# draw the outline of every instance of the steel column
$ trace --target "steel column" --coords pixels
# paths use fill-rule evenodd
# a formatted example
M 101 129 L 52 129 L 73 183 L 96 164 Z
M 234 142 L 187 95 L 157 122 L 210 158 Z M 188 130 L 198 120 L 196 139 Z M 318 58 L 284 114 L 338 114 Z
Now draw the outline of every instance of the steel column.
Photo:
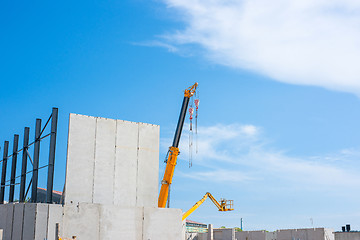
M 25 127 L 24 132 L 23 152 L 22 157 L 22 163 L 21 178 L 20 189 L 19 198 L 19 202 L 25 202 L 25 196 L 26 180 L 27 162 L 28 158 L 27 156 L 27 152 L 29 141 L 29 133 L 30 129 L 29 127 Z
M 13 202 L 14 200 L 15 182 L 16 173 L 17 157 L 19 135 L 15 134 L 14 137 L 13 150 L 12 159 L 11 174 L 10 185 L 9 198 L 9 202 Z
M 6 175 L 8 154 L 8 150 L 9 142 L 5 140 L 4 145 L 3 157 L 2 166 L 1 184 L 0 191 L 0 204 L 2 204 L 4 203 L 5 187 Z
M 31 201 L 34 203 L 38 202 L 37 201 L 37 195 L 38 177 L 39 159 L 40 147 L 40 143 L 41 123 L 41 119 L 36 119 L 35 136 L 34 152 L 33 165 L 32 187 Z
M 51 121 L 51 129 L 50 144 L 49 157 L 48 172 L 47 191 L 47 203 L 52 203 L 53 182 L 54 176 L 55 153 L 56 145 L 57 122 L 58 118 L 58 108 L 53 108 L 52 112 Z

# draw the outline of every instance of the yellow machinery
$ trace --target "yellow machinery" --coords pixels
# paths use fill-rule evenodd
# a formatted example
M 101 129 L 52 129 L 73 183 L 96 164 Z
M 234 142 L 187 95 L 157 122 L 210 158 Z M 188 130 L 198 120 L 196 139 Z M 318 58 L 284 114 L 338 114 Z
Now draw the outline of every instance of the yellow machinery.
M 166 162 L 167 163 L 163 179 L 161 183 L 161 187 L 158 200 L 158 208 L 165 208 L 168 197 L 169 188 L 172 182 L 175 167 L 177 162 L 177 158 L 180 152 L 178 147 L 185 118 L 190 98 L 194 95 L 197 87 L 199 83 L 195 83 L 194 85 L 185 90 L 183 102 L 178 122 L 173 142 L 172 146 L 169 149 L 168 156 Z
M 230 200 L 220 199 L 220 202 L 219 202 L 211 195 L 212 194 L 208 192 L 203 196 L 204 197 L 192 206 L 188 211 L 183 214 L 182 220 L 184 220 L 193 212 L 209 197 L 211 201 L 215 204 L 219 211 L 230 211 L 234 210 L 233 207 L 233 200 Z

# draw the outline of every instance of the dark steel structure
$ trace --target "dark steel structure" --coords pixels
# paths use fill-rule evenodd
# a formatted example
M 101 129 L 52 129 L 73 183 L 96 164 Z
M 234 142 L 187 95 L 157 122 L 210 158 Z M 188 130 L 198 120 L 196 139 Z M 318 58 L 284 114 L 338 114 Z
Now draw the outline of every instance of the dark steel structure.
M 9 143 L 10 142 L 6 141 L 4 143 L 4 148 L 2 164 L 2 174 L 1 178 L 0 195 L 0 204 L 3 204 L 4 202 L 5 183 L 6 178 L 6 174 L 8 154 L 8 149 Z
M 19 202 L 25 202 L 31 186 L 31 202 L 36 203 L 37 202 L 38 178 L 39 170 L 48 166 L 47 187 L 47 194 L 46 203 L 53 203 L 52 195 L 53 189 L 54 171 L 55 161 L 56 139 L 57 132 L 58 110 L 57 108 L 53 108 L 50 116 L 43 128 L 41 128 L 41 119 L 36 119 L 35 132 L 35 141 L 29 144 L 30 127 L 25 127 L 24 131 L 23 148 L 18 150 L 19 135 L 14 134 L 13 150 L 12 154 L 8 156 L 9 141 L 4 142 L 3 158 L 0 162 L 2 166 L 0 192 L 0 204 L 4 204 L 5 193 L 6 187 L 9 187 L 9 202 L 14 202 L 15 186 L 20 184 L 19 197 Z M 45 137 L 50 137 L 49 155 L 48 164 L 44 166 L 39 167 L 40 149 L 41 142 Z M 21 174 L 16 177 L 17 155 L 22 152 Z M 10 157 L 12 158 L 11 175 L 9 180 L 6 179 L 7 167 L 7 162 Z M 27 188 L 26 185 L 26 178 L 28 173 L 33 173 Z M 43 134 L 51 120 L 51 129 L 49 134 Z M 30 155 L 29 148 L 34 144 L 33 160 Z M 28 159 L 32 165 L 32 170 L 28 171 Z M 16 179 L 20 178 L 20 182 L 16 183 Z
M 18 145 L 19 135 L 15 134 L 14 137 L 13 150 L 12 159 L 11 172 L 10 189 L 9 198 L 9 202 L 13 202 L 14 200 L 15 182 L 16 169 L 17 157 Z

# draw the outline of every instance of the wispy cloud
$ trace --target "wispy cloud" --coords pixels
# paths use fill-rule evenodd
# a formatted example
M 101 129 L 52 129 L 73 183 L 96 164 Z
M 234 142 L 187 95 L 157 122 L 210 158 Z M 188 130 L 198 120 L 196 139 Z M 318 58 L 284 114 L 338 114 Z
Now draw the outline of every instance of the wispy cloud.
M 356 0 L 334 0 L 330 1 L 322 0 L 300 0 L 290 1 L 276 0 L 270 1 L 262 0 L 163 0 L 168 7 L 178 13 L 179 19 L 185 23 L 185 28 L 164 36 L 162 40 L 168 43 L 174 44 L 178 47 L 191 44 L 197 44 L 203 47 L 208 58 L 217 63 L 237 68 L 248 69 L 268 76 L 276 80 L 288 83 L 320 86 L 326 88 L 360 94 L 360 69 L 357 65 L 360 61 L 360 2 Z
M 154 41 L 137 42 L 131 43 L 134 45 L 149 47 L 159 47 L 167 49 L 169 52 L 173 52 L 174 53 L 179 51 L 177 47 L 172 44 L 163 42 L 164 41 L 159 41 L 154 40 Z
M 321 156 L 291 156 L 280 149 L 274 149 L 266 138 L 262 132 L 262 128 L 251 125 L 243 125 L 239 124 L 223 125 L 219 124 L 214 126 L 204 127 L 199 128 L 198 135 L 198 154 L 194 155 L 194 164 L 202 166 L 202 169 L 194 174 L 190 174 L 186 172 L 181 172 L 180 176 L 208 182 L 226 182 L 279 181 L 285 182 L 293 188 L 300 188 L 315 189 L 320 187 L 326 189 L 331 189 L 335 187 L 360 188 L 360 177 L 357 173 L 360 167 L 357 160 L 360 155 L 360 151 L 355 149 L 347 149 Z M 188 140 L 184 138 L 180 147 L 183 151 L 179 158 L 183 160 L 188 160 L 189 156 L 185 149 L 189 149 Z

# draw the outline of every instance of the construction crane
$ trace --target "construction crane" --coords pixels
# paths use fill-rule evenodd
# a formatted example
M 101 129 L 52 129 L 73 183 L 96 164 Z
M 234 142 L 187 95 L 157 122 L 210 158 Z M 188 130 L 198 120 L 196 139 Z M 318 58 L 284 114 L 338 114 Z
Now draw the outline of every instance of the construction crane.
M 190 98 L 195 94 L 198 83 L 196 83 L 184 91 L 184 97 L 180 114 L 175 134 L 172 146 L 169 149 L 167 158 L 166 163 L 167 163 L 163 179 L 161 183 L 161 189 L 159 194 L 158 203 L 158 208 L 165 208 L 168 197 L 169 189 L 170 185 L 171 185 L 175 167 L 177 162 L 177 158 L 180 152 L 178 147 L 185 118 L 187 109 L 188 107 Z
M 220 202 L 219 202 L 213 197 L 211 193 L 207 192 L 203 197 L 203 198 L 193 205 L 188 211 L 183 214 L 182 220 L 184 220 L 193 212 L 209 197 L 211 201 L 215 204 L 219 211 L 230 211 L 234 210 L 233 207 L 233 200 L 220 199 Z

